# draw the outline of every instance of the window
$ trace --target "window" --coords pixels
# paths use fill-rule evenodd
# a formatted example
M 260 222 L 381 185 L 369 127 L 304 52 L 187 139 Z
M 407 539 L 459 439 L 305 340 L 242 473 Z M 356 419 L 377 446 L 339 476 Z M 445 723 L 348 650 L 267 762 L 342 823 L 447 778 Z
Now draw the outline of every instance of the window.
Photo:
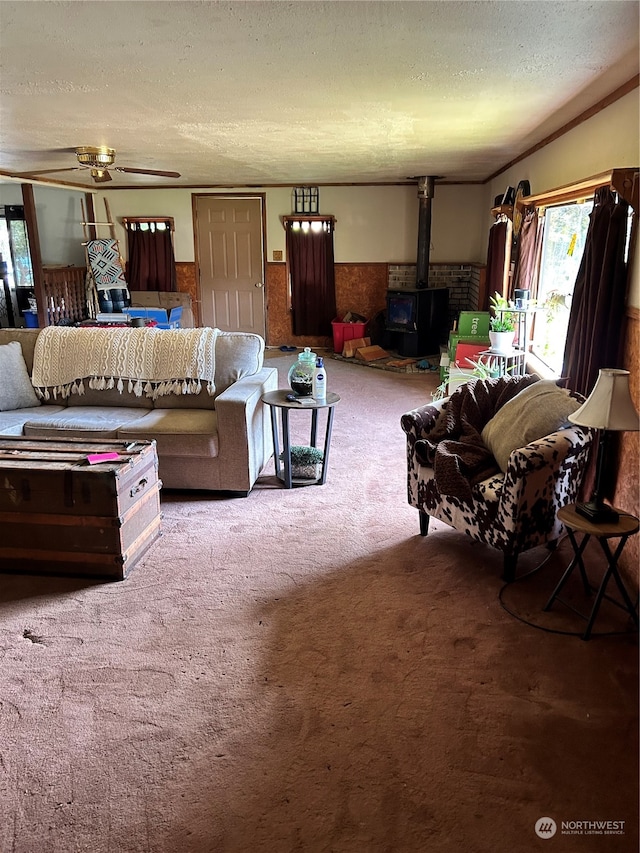
M 33 286 L 33 275 L 27 230 L 23 205 L 5 205 L 0 207 L 0 259 L 2 263 L 0 270 L 2 285 L 0 292 L 0 326 L 16 326 L 19 314 L 35 305 Z
M 583 254 L 593 199 L 587 201 L 550 207 L 544 212 L 544 230 L 537 299 L 538 310 L 535 315 L 534 328 L 531 350 L 557 377 L 561 372 L 573 290 Z

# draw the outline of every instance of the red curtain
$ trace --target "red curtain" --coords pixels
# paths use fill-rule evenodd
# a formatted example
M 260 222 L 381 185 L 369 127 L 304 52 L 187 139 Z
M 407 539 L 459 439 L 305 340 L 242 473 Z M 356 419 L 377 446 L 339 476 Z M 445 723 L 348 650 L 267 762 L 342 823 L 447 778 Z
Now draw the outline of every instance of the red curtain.
M 158 228 L 151 222 L 144 228 L 140 227 L 141 223 L 129 222 L 127 226 L 128 247 L 127 279 L 130 291 L 177 291 L 175 263 L 170 227 Z
M 489 299 L 496 292 L 507 297 L 505 291 L 505 266 L 507 243 L 511 236 L 511 228 L 506 221 L 498 221 L 490 228 L 487 254 L 486 277 L 486 283 L 484 304 L 479 306 L 479 310 L 489 310 Z
M 291 292 L 294 335 L 319 335 L 328 336 L 332 334 L 331 321 L 335 319 L 336 311 L 333 235 L 334 219 L 315 220 L 311 222 L 302 220 L 287 220 L 287 256 L 291 282 Z
M 563 375 L 569 377 L 569 386 L 587 397 L 596 383 L 600 368 L 621 367 L 627 274 L 625 255 L 627 228 L 628 206 L 624 200 L 618 201 L 607 186 L 596 191 L 582 259 L 574 287 L 564 356 Z

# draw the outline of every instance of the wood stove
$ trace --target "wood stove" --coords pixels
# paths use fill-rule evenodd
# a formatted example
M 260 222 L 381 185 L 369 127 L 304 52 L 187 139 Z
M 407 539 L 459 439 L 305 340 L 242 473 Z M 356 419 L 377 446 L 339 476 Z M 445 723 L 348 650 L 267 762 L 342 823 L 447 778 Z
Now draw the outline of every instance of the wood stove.
M 418 178 L 419 217 L 418 230 L 418 246 L 415 288 L 390 289 L 387 293 L 387 311 L 386 315 L 387 345 L 398 350 L 399 354 L 411 357 L 439 354 L 439 346 L 447 342 L 449 321 L 448 310 L 448 288 L 428 288 L 428 276 L 431 232 L 431 203 L 434 193 L 434 176 Z
M 448 287 L 439 288 L 406 288 L 387 291 L 387 305 L 386 328 L 390 334 L 389 345 L 397 350 L 400 355 L 411 357 L 439 354 L 439 345 L 447 342 L 448 334 Z

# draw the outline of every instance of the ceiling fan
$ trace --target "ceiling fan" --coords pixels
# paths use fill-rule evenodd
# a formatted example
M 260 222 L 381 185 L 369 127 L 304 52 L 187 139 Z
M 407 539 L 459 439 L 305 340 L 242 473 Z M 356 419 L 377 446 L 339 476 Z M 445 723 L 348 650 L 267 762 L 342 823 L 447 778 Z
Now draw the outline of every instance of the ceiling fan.
M 114 171 L 124 173 L 149 175 L 172 178 L 180 178 L 179 172 L 120 166 L 114 166 L 116 154 L 115 149 L 107 147 L 82 146 L 74 149 L 78 162 L 78 166 L 55 169 L 50 169 L 17 173 L 21 176 L 32 176 L 48 174 L 55 174 L 68 171 L 90 170 L 92 179 L 96 183 L 108 182 L 112 180 L 110 172 Z

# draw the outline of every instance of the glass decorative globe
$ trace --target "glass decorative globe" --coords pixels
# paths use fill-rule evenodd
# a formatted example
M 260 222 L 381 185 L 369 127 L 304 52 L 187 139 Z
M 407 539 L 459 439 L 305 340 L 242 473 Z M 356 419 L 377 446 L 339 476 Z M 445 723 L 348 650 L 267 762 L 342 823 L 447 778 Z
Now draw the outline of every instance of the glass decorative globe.
M 292 391 L 296 396 L 303 397 L 312 395 L 313 385 L 313 378 L 316 361 L 316 354 L 311 351 L 309 347 L 305 347 L 303 352 L 299 354 L 297 359 L 292 365 L 288 373 L 288 381 Z

